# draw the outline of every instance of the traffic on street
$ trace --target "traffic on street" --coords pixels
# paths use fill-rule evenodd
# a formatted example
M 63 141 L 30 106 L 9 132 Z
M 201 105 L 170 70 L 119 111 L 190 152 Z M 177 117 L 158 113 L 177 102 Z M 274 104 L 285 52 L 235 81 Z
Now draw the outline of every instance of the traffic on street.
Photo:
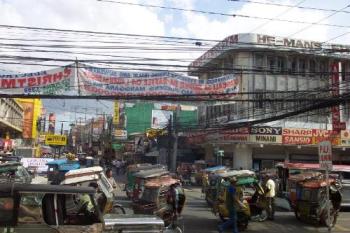
M 0 233 L 86 233 L 294 233 L 350 233 L 350 61 L 349 1 L 277 0 L 68 0 L 1 0 L 0 8 Z

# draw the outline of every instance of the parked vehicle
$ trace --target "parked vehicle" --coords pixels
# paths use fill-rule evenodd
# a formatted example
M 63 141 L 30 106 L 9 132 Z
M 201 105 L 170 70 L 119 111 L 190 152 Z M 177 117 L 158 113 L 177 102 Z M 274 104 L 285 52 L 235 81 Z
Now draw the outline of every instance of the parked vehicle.
M 298 182 L 296 186 L 297 197 L 296 200 L 295 209 L 294 209 L 296 218 L 299 220 L 310 222 L 317 224 L 323 224 L 332 227 L 336 224 L 337 218 L 341 203 L 341 195 L 339 190 L 334 179 L 329 179 L 329 185 L 331 186 L 330 197 L 330 221 L 327 220 L 327 200 L 326 196 L 327 188 L 327 183 L 324 177 L 316 177 L 302 181 Z
M 114 195 L 114 191 L 113 186 L 109 182 L 103 171 L 102 167 L 96 166 L 95 167 L 83 168 L 66 172 L 64 180 L 60 183 L 63 185 L 83 186 L 87 187 L 91 182 L 96 182 L 98 185 L 100 191 L 97 202 L 100 209 L 102 213 L 114 213 L 125 214 L 125 211 L 123 207 L 115 201 Z
M 80 187 L 56 185 L 30 184 L 0 184 L 0 217 L 0 232 L 18 232 L 31 233 L 42 232 L 55 233 L 60 232 L 64 233 L 68 232 L 72 233 L 85 232 L 97 233 L 106 232 L 126 232 L 135 233 L 146 232 L 157 233 L 164 232 L 164 221 L 155 216 L 118 215 L 112 214 L 102 215 L 94 198 L 96 190 L 90 187 Z M 83 198 L 93 207 L 87 211 L 84 204 L 81 209 L 79 205 Z
M 140 196 L 140 198 L 132 203 L 132 206 L 135 214 L 145 214 L 156 215 L 162 218 L 165 222 L 165 226 L 169 226 L 173 224 L 176 219 L 176 215 L 181 214 L 185 203 L 185 195 L 184 190 L 181 185 L 179 180 L 173 178 L 169 176 L 164 176 L 162 177 L 154 178 L 146 181 L 144 188 Z M 169 197 L 172 191 L 178 196 L 173 199 L 174 203 L 169 202 Z M 179 228 L 178 230 L 174 232 L 179 232 Z
M 48 182 L 53 182 L 51 181 L 57 180 L 57 184 L 61 182 L 64 178 L 65 173 L 66 173 L 71 170 L 75 170 L 80 168 L 80 165 L 78 161 L 65 159 L 56 159 L 58 160 L 54 160 L 47 163 L 48 167 L 47 178 L 48 178 Z
M 125 188 L 126 193 L 129 198 L 132 198 L 133 194 L 133 191 L 135 183 L 135 173 L 136 173 L 143 170 L 148 170 L 152 169 L 161 168 L 165 169 L 167 168 L 163 165 L 158 164 L 154 165 L 146 163 L 142 164 L 133 164 L 128 166 L 126 170 L 126 174 L 127 182 Z
M 4 163 L 0 163 L 0 183 L 31 183 L 32 181 L 32 177 L 29 173 L 22 165 L 22 163 L 18 162 L 8 162 Z

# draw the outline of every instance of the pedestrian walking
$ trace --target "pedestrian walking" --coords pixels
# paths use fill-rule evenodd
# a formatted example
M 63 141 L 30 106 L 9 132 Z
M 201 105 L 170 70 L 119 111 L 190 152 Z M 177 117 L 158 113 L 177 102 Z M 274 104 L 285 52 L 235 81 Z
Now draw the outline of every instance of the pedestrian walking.
M 237 209 L 245 205 L 239 200 L 239 199 L 237 195 L 237 189 L 236 184 L 237 180 L 234 176 L 230 181 L 230 187 L 227 189 L 226 194 L 226 208 L 228 209 L 229 213 L 229 220 L 226 221 L 222 224 L 218 226 L 218 229 L 219 233 L 223 233 L 224 231 L 225 230 L 232 226 L 232 233 L 238 233 L 237 218 Z
M 106 171 L 106 176 L 110 184 L 112 185 L 113 189 L 116 189 L 117 188 L 117 184 L 113 176 L 113 173 L 111 168 L 108 168 Z
M 268 175 L 265 175 L 264 179 L 265 183 L 265 191 L 268 204 L 267 207 L 268 219 L 273 220 L 274 220 L 275 204 L 275 187 L 276 187 L 275 183 L 272 178 Z
M 118 176 L 120 172 L 121 166 L 122 165 L 120 160 L 117 160 L 115 164 L 116 170 L 116 172 L 117 176 Z

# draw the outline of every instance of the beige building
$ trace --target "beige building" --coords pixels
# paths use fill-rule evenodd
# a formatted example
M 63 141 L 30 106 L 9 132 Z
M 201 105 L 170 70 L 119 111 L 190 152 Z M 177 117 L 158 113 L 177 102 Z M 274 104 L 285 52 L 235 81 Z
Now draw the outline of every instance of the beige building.
M 197 76 L 201 79 L 208 79 L 234 73 L 239 79 L 239 91 L 252 93 L 248 95 L 240 95 L 236 98 L 255 100 L 255 102 L 245 102 L 233 101 L 224 103 L 219 102 L 210 106 L 203 105 L 199 107 L 199 121 L 206 127 L 216 124 L 221 124 L 250 121 L 272 117 L 284 113 L 291 112 L 301 107 L 305 106 L 305 102 L 278 102 L 258 101 L 265 99 L 288 98 L 305 98 L 309 99 L 332 96 L 329 88 L 337 87 L 341 94 L 349 90 L 350 72 L 350 45 L 326 44 L 320 42 L 255 34 L 236 34 L 228 37 L 209 50 L 191 64 L 188 69 L 190 75 Z M 298 161 L 317 161 L 317 139 L 308 144 L 303 144 L 303 140 L 286 140 L 289 136 L 297 137 L 305 135 L 281 135 L 281 142 L 273 143 L 250 140 L 244 141 L 232 139 L 226 140 L 207 140 L 205 146 L 208 160 L 212 156 L 215 148 L 224 150 L 226 160 L 233 163 L 233 167 L 260 168 L 274 165 L 275 161 L 291 160 Z M 283 129 L 314 129 L 314 134 L 309 137 L 317 137 L 319 129 L 330 131 L 340 126 L 335 126 L 333 119 L 336 111 L 325 108 L 312 111 L 290 118 L 265 124 L 263 126 L 283 127 Z M 341 155 L 347 151 L 347 145 L 342 145 L 340 138 L 334 147 L 335 161 L 340 162 L 348 159 Z M 349 105 L 341 106 L 338 112 L 340 116 L 338 123 L 345 122 L 348 128 L 349 122 Z M 335 83 L 331 71 L 335 65 L 339 72 L 338 83 Z M 280 130 L 286 133 L 288 130 Z M 337 134 L 341 134 L 339 129 Z

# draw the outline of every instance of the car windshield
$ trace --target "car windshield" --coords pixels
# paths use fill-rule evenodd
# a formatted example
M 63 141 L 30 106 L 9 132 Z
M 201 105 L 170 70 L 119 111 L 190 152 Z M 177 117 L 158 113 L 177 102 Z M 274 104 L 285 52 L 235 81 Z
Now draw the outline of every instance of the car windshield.
M 350 180 L 350 172 L 342 172 L 341 176 L 342 174 L 342 179 L 346 180 Z

